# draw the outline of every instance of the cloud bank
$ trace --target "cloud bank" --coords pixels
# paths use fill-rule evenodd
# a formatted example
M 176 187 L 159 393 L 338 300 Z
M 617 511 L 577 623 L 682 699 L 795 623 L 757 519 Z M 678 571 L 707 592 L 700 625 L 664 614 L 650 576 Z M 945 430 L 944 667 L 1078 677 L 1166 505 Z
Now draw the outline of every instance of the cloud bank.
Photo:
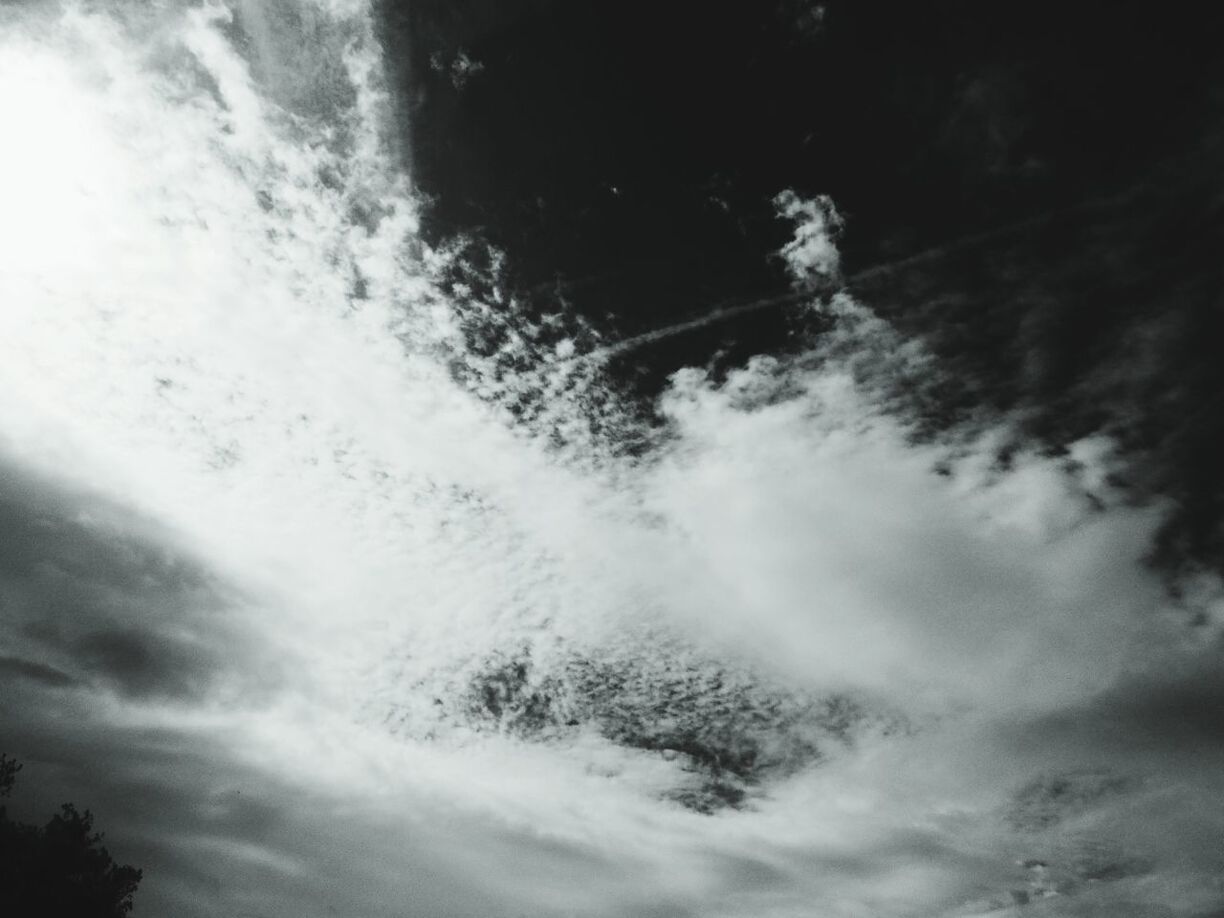
M 1216 730 L 1218 591 L 1206 579 L 1174 601 L 1143 563 L 1162 508 L 1132 506 L 1108 484 L 1118 457 L 1108 439 L 1084 439 L 1063 459 L 1022 447 L 997 464 L 1006 422 L 941 439 L 922 437 L 907 398 L 943 373 L 938 360 L 844 294 L 821 300 L 815 288 L 837 278 L 836 211 L 828 200 L 777 199 L 797 234 L 782 251 L 826 330 L 789 358 L 761 357 L 719 381 L 696 369 L 676 374 L 656 406 L 665 423 L 632 452 L 585 433 L 592 412 L 633 434 L 637 415 L 566 362 L 583 339 L 522 320 L 504 304 L 438 285 L 453 252 L 427 250 L 416 236 L 416 205 L 387 145 L 387 101 L 367 12 L 359 4 L 169 5 L 145 13 L 76 6 L 8 15 L 0 42 L 0 116 L 16 140 L 3 151 L 0 400 L 3 741 L 26 762 L 32 811 L 63 795 L 89 801 L 119 858 L 147 867 L 139 908 L 172 914 L 839 915 L 1135 914 L 1206 915 L 1221 905 L 1208 843 L 1220 833 Z M 548 425 L 524 422 L 523 396 L 547 404 Z M 301 34 L 321 51 L 300 86 Z M 499 328 L 474 345 L 482 317 Z

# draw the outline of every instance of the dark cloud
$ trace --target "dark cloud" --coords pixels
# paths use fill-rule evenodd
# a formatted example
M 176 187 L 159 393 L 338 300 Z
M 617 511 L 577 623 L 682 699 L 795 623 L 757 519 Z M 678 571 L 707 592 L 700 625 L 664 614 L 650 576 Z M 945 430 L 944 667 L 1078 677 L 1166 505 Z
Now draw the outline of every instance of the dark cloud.
M 114 685 L 123 693 L 136 697 L 198 698 L 207 691 L 211 673 L 221 665 L 220 658 L 189 643 L 129 629 L 91 632 L 72 642 L 68 651 L 91 673 Z
M 276 778 L 241 761 L 241 750 L 205 730 L 127 728 L 65 709 L 55 711 L 46 706 L 31 718 L 4 709 L 1 737 L 26 762 L 10 810 L 18 817 L 37 820 L 67 798 L 89 805 L 106 834 L 108 847 L 118 857 L 143 867 L 146 875 L 136 902 L 142 913 L 176 915 L 256 914 L 278 918 L 305 915 L 357 914 L 388 918 L 421 908 L 443 917 L 489 913 L 497 900 L 447 867 L 445 859 L 463 844 L 454 830 L 436 828 L 419 835 L 404 818 L 355 809 L 341 800 Z
M 1224 669 L 1216 659 L 1210 659 L 1193 668 L 1179 667 L 1173 672 L 1125 682 L 1099 702 L 1100 710 L 1121 730 L 1168 748 L 1197 748 L 1216 757 L 1224 752 Z
M 1070 816 L 1075 816 L 1129 789 L 1134 780 L 1101 770 L 1084 770 L 1061 773 L 1036 779 L 1019 790 L 1007 814 L 1008 821 L 1017 828 L 1023 830 L 1042 830 L 1052 827 Z
M 1156 664 L 1120 678 L 1108 689 L 1086 700 L 1007 729 L 1009 754 L 1024 758 L 1048 745 L 1072 756 L 1064 761 L 1070 765 L 1038 776 L 1018 790 L 1011 817 L 1020 825 L 1034 829 L 1057 824 L 1067 816 L 1113 800 L 1147 792 L 1172 777 L 1193 782 L 1216 779 L 1215 769 L 1224 764 L 1224 674 L 1213 648 L 1197 654 L 1167 661 L 1163 670 Z M 1153 657 L 1162 651 L 1153 647 Z
M 46 664 L 20 658 L 19 657 L 0 657 L 0 681 L 11 679 L 27 679 L 54 687 L 66 687 L 78 684 L 76 679 L 57 669 Z
M 232 613 L 243 600 L 237 592 L 224 589 L 168 535 L 138 517 L 92 495 L 53 486 L 49 481 L 9 464 L 0 483 L 0 619 L 10 654 L 0 665 L 0 672 L 64 686 L 79 682 L 97 684 L 133 698 L 199 700 L 226 678 L 235 677 L 242 661 L 259 652 Z
M 65 799 L 91 809 L 114 857 L 145 869 L 136 905 L 144 913 L 182 916 L 253 915 L 274 918 L 351 914 L 379 918 L 419 914 L 456 918 L 484 914 L 685 916 L 701 914 L 688 893 L 672 893 L 656 879 L 643 887 L 637 857 L 457 807 L 388 779 L 358 753 L 336 757 L 328 748 L 352 723 L 317 714 L 313 701 L 278 691 L 278 666 L 253 632 L 237 626 L 226 612 L 241 594 L 225 586 L 179 547 L 172 536 L 114 504 L 8 464 L 4 466 L 1 636 L 8 651 L 0 659 L 0 748 L 26 764 L 9 810 L 15 818 L 39 823 Z M 303 705 L 288 724 L 284 712 L 264 715 L 278 704 Z M 291 741 L 283 734 L 297 723 L 304 732 Z

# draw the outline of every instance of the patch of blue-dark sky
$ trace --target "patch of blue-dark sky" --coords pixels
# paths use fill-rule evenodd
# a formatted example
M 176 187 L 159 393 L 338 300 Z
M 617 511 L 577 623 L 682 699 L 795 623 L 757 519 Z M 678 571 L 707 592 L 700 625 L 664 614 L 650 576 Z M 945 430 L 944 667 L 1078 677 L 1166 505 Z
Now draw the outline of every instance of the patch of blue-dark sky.
M 1028 4 L 1000 9 L 958 2 L 781 4 L 669 4 L 665 10 L 620 3 L 383 3 L 384 39 L 399 82 L 415 177 L 435 198 L 423 215 L 427 236 L 474 230 L 509 255 L 505 283 L 546 309 L 562 301 L 617 339 L 692 321 L 684 333 L 646 338 L 608 361 L 611 376 L 649 405 L 675 368 L 708 364 L 721 373 L 756 354 L 800 351 L 826 326 L 793 306 L 777 251 L 788 236 L 768 203 L 783 188 L 831 195 L 847 221 L 839 246 L 851 289 L 907 335 L 925 339 L 944 362 L 943 377 L 900 405 L 926 433 L 944 436 L 1004 417 L 1019 418 L 1018 439 L 1054 452 L 1093 433 L 1116 437 L 1133 461 L 1126 474 L 1136 500 L 1167 496 L 1178 504 L 1154 555 L 1169 571 L 1218 564 L 1223 514 L 1216 471 L 1224 461 L 1224 432 L 1209 409 L 1224 391 L 1210 343 L 1219 336 L 1217 158 L 1222 137 L 1215 42 L 1224 32 L 1218 11 L 1156 17 L 1141 3 Z M 484 68 L 460 85 L 437 62 L 463 52 Z M 735 305 L 763 301 L 776 305 L 737 313 Z

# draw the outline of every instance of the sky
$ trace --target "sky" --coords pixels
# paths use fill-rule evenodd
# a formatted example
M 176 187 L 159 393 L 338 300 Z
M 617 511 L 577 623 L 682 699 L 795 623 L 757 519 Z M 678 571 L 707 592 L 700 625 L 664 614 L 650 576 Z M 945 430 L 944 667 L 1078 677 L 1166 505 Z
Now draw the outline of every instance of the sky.
M 0 660 L 0 749 L 24 762 L 11 812 L 36 821 L 66 799 L 92 810 L 115 859 L 145 869 L 134 915 L 273 916 L 1218 916 L 1221 912 L 1223 621 L 1216 507 L 1212 270 L 1211 91 L 1184 92 L 1192 116 L 1160 123 L 1170 148 L 1139 141 L 1092 182 L 1063 121 L 1090 111 L 1095 69 L 1078 61 L 1069 114 L 1049 115 L 1025 45 L 986 45 L 962 73 L 941 58 L 910 97 L 881 77 L 850 102 L 794 82 L 799 60 L 924 59 L 835 5 L 777 4 L 765 40 L 781 44 L 763 83 L 740 84 L 733 67 L 703 96 L 706 71 L 743 24 L 733 17 L 695 26 L 694 52 L 674 45 L 683 15 L 613 23 L 545 3 L 370 6 L 361 0 L 119 3 L 46 1 L 0 7 Z M 855 154 L 905 135 L 895 120 L 867 132 L 856 107 L 888 96 L 933 145 Z M 803 158 L 812 146 L 803 108 L 844 141 L 845 151 Z M 1126 108 L 1110 95 L 1088 137 L 1107 150 Z M 754 133 L 705 151 L 723 121 L 759 109 Z M 950 196 L 941 215 L 915 215 L 924 198 L 904 181 Z M 1184 89 L 1203 73 L 1184 61 L 1155 82 Z M 628 36 L 578 69 L 591 35 Z M 935 29 L 982 22 L 949 4 Z M 747 37 L 742 61 L 773 60 Z M 1161 24 L 1152 44 L 1190 30 Z M 1157 109 L 1154 89 L 1130 110 Z

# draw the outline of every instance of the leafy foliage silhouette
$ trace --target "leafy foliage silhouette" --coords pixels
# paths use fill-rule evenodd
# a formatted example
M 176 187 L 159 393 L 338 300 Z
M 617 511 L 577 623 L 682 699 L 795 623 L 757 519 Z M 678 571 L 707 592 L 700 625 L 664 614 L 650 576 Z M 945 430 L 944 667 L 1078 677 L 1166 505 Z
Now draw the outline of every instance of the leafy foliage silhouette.
M 133 909 L 132 898 L 142 877 L 142 871 L 129 865 L 116 864 L 101 843 L 102 835 L 93 831 L 93 816 L 88 810 L 82 813 L 71 804 L 64 804 L 45 826 L 40 828 L 9 819 L 6 807 L 0 807 L 0 914 L 46 918 L 123 918 Z M 0 799 L 9 796 L 22 765 L 0 753 Z

